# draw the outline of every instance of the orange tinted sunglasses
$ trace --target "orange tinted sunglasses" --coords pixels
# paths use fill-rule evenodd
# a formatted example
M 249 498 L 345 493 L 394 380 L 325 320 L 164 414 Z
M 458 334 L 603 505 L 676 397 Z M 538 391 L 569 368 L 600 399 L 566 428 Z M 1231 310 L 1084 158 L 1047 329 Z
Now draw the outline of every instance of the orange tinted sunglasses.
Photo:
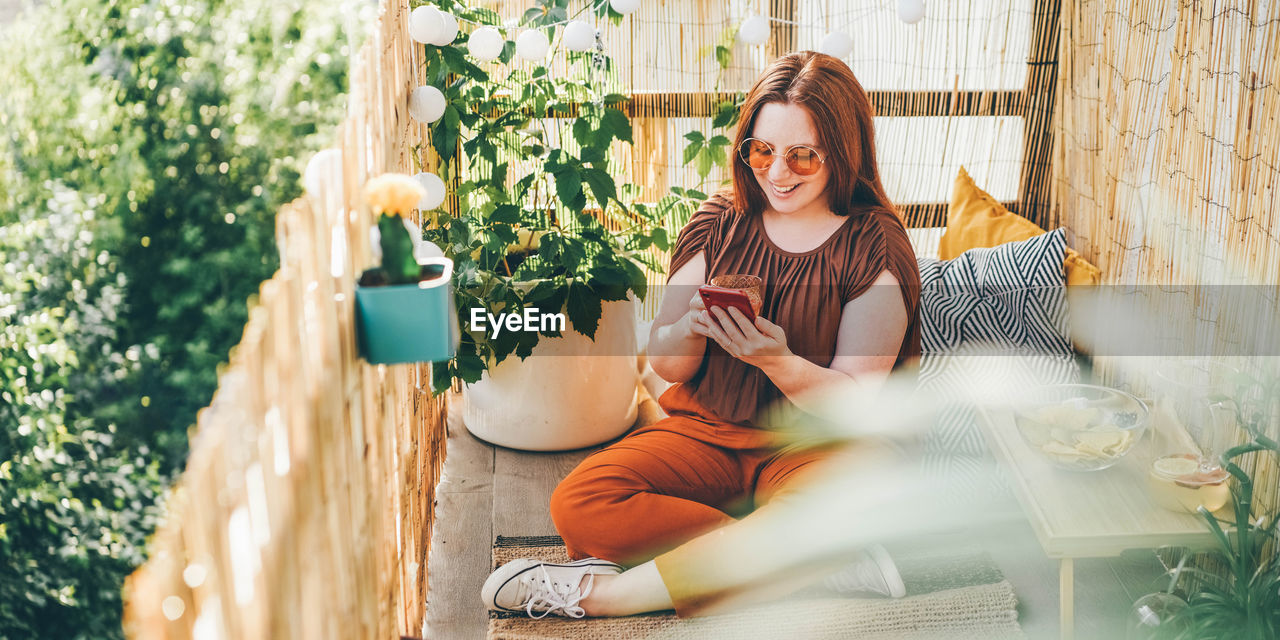
M 784 159 L 788 167 L 793 173 L 803 176 L 813 175 L 820 170 L 824 162 L 822 156 L 814 149 L 805 145 L 794 145 L 786 150 Z M 774 160 L 775 149 L 771 144 L 755 138 L 746 138 L 739 149 L 742 160 L 755 171 L 765 171 L 773 164 Z

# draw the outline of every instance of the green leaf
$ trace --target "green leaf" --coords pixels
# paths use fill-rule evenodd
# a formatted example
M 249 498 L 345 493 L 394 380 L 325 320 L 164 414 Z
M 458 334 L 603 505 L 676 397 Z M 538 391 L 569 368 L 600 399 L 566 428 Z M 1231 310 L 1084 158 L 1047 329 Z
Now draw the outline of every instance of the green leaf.
M 507 246 L 517 242 L 519 238 L 514 229 L 506 224 L 496 224 L 491 228 L 491 232 L 497 239 L 498 249 L 505 254 Z
M 715 48 L 715 55 L 717 62 L 721 68 L 725 68 L 729 67 L 732 61 L 732 53 L 729 47 L 722 45 L 717 45 Z
M 460 118 L 457 110 L 452 104 L 446 107 L 442 117 L 434 126 L 432 130 L 432 143 L 438 155 L 446 162 L 454 158 L 457 152 L 457 142 L 460 132 Z
M 520 222 L 521 216 L 521 211 L 519 206 L 510 204 L 498 205 L 488 217 L 489 221 L 515 225 Z
M 704 143 L 706 139 L 703 133 L 696 130 L 687 132 L 684 136 L 684 138 L 695 144 L 699 144 Z
M 479 381 L 483 372 L 486 368 L 486 363 L 478 354 L 472 353 L 459 353 L 455 359 L 457 370 L 457 374 L 464 382 L 471 383 Z
M 621 261 L 596 265 L 589 283 L 591 289 L 601 300 L 614 301 L 625 299 L 632 279 L 630 274 Z
M 636 297 L 642 301 L 644 300 L 647 294 L 647 276 L 642 266 L 628 258 L 624 258 L 622 262 L 624 268 L 627 272 L 630 288 L 635 291 Z
M 696 160 L 697 161 L 696 170 L 701 179 L 705 179 L 712 170 L 714 161 L 711 148 L 703 148 L 698 154 Z
M 585 164 L 597 165 L 602 164 L 607 162 L 606 152 L 608 151 L 603 147 L 592 146 L 583 148 L 580 157 L 581 161 Z
M 573 329 L 589 338 L 594 339 L 602 311 L 601 299 L 589 287 L 579 281 L 575 281 L 569 286 L 566 304 L 566 312 Z
M 738 107 L 734 102 L 726 101 L 719 104 L 715 115 L 712 122 L 713 128 L 724 128 L 732 125 L 736 119 L 738 112 Z
M 561 253 L 560 257 L 563 265 L 569 273 L 576 273 L 581 265 L 585 260 L 587 255 L 585 249 L 581 240 L 571 237 L 562 237 L 561 242 Z
M 606 208 L 608 201 L 617 197 L 615 184 L 613 178 L 605 171 L 601 169 L 591 168 L 584 171 L 583 176 L 591 191 L 602 210 Z
M 579 211 L 585 206 L 585 197 L 582 192 L 582 176 L 575 167 L 563 166 L 558 172 L 554 174 L 557 196 L 564 206 L 572 211 Z
M 591 123 L 585 118 L 579 118 L 574 123 L 572 127 L 572 135 L 576 142 L 584 149 L 590 147 L 592 140 L 592 132 Z
M 562 243 L 562 235 L 553 232 L 543 235 L 540 239 L 538 253 L 541 260 L 551 263 L 558 261 Z
M 524 297 L 523 300 L 525 304 L 537 303 L 552 297 L 561 285 L 554 280 L 548 279 L 539 281 Z
M 629 143 L 632 142 L 632 129 L 631 122 L 623 111 L 610 107 L 606 107 L 603 114 L 601 126 L 602 130 L 608 131 L 613 138 Z
M 696 158 L 697 158 L 702 148 L 702 141 L 691 143 L 684 148 L 682 159 L 682 164 L 687 165 Z
M 709 148 L 712 163 L 717 166 L 724 166 L 727 160 L 726 154 L 724 146 L 710 146 Z
M 655 227 L 649 234 L 650 241 L 662 251 L 670 251 L 671 245 L 667 230 L 662 227 Z
M 531 331 L 525 331 L 523 332 L 517 332 L 513 334 L 517 337 L 514 353 L 519 359 L 523 360 L 529 357 L 541 337 L 540 333 Z
M 730 144 L 730 139 L 723 135 L 717 135 L 714 136 L 709 140 L 708 144 L 714 147 L 723 147 Z

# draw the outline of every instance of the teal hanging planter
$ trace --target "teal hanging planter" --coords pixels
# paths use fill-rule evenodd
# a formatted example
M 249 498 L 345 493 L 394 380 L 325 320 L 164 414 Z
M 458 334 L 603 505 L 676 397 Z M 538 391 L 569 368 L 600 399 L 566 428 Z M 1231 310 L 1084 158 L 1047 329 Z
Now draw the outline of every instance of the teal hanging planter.
M 360 355 L 372 364 L 390 364 L 446 361 L 454 357 L 459 339 L 459 333 L 451 285 L 453 262 L 446 258 L 432 258 L 422 262 L 424 279 L 418 283 L 387 286 L 356 286 L 356 328 Z

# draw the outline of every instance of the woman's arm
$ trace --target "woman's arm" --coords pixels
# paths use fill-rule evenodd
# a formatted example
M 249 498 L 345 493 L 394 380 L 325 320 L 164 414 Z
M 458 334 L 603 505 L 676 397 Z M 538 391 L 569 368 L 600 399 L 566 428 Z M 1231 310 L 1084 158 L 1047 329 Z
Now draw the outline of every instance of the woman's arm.
M 852 381 L 860 385 L 880 385 L 888 376 L 895 362 L 908 325 L 906 308 L 897 279 L 887 271 L 883 271 L 865 294 L 846 303 L 842 310 L 835 355 L 829 368 L 821 367 L 791 352 L 787 346 L 784 332 L 780 327 L 760 317 L 753 325 L 738 309 L 724 310 L 714 306 L 710 313 L 721 322 L 712 324 L 712 337 L 732 355 L 761 369 L 788 399 L 802 410 L 814 402 L 810 399 L 823 389 Z
M 697 287 L 705 283 L 706 273 L 705 253 L 699 252 L 670 277 L 658 314 L 651 327 L 648 345 L 648 359 L 655 372 L 666 381 L 675 383 L 688 381 L 696 374 L 702 362 L 706 347 L 707 328 L 701 314 L 705 309 L 696 291 Z M 684 298 L 686 293 L 692 294 L 692 299 Z

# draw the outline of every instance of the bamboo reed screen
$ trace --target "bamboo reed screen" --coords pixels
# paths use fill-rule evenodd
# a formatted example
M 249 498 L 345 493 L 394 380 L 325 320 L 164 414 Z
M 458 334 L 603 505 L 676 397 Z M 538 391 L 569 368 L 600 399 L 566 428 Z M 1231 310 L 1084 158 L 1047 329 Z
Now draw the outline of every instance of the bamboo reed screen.
M 390 170 L 412 171 L 408 151 L 425 131 L 407 123 L 407 92 L 419 82 L 417 49 L 409 45 L 405 29 L 408 2 L 385 0 L 367 41 L 352 64 L 349 113 L 338 134 L 342 165 L 326 171 L 322 192 L 283 207 L 276 220 L 281 269 L 264 285 L 211 404 L 199 414 L 187 469 L 171 493 L 166 521 L 153 540 L 150 559 L 127 584 L 126 631 L 132 638 L 346 639 L 419 635 L 422 624 L 434 493 L 444 453 L 443 399 L 431 397 L 426 366 L 373 367 L 357 359 L 353 326 L 353 287 L 356 274 L 369 264 L 368 217 L 358 198 L 366 178 Z
M 963 165 L 983 188 L 1012 209 L 1043 223 L 1049 212 L 1049 166 L 1056 63 L 1059 1 L 995 0 L 988 2 L 929 2 L 926 20 L 911 26 L 898 19 L 894 3 L 852 3 L 841 0 L 648 0 L 618 24 L 584 15 L 600 30 L 600 44 L 611 61 L 610 69 L 593 71 L 588 78 L 603 93 L 619 93 L 632 97 L 626 108 L 633 121 L 633 144 L 616 151 L 614 169 L 620 183 L 633 183 L 641 201 L 656 201 L 676 186 L 714 192 L 730 174 L 725 166 L 716 167 L 704 181 L 682 158 L 687 133 L 698 130 L 710 139 L 716 104 L 745 92 L 774 57 L 796 50 L 816 49 L 828 31 L 844 30 L 853 38 L 854 50 L 845 59 L 872 99 L 876 112 L 878 158 L 886 188 L 910 227 L 942 226 L 956 171 Z M 752 13 L 776 17 L 767 43 L 749 47 L 733 38 L 739 24 Z M 507 20 L 517 20 L 533 2 L 481 2 Z M 555 38 L 547 65 L 554 76 L 571 72 L 566 57 Z M 549 137 L 574 150 L 568 122 L 546 121 Z M 732 50 L 729 66 L 720 68 L 713 51 L 721 43 Z M 687 220 L 672 214 L 664 223 L 673 236 Z M 650 273 L 650 291 L 660 291 L 666 275 Z M 656 296 L 641 307 L 644 319 L 656 314 Z M 516 158 L 506 158 L 514 167 L 533 166 Z M 465 170 L 486 171 L 482 161 Z M 658 263 L 666 265 L 666 255 L 654 252 Z M 571 2 L 571 15 L 586 4 Z
M 1274 2 L 1169 2 L 1153 0 L 1099 0 L 1063 3 L 1061 61 L 1053 181 L 1056 218 L 1074 233 L 1073 246 L 1101 267 L 1104 281 L 1117 296 L 1131 285 L 1152 285 L 1132 292 L 1155 301 L 1142 307 L 1148 322 L 1157 326 L 1180 321 L 1187 345 L 1175 345 L 1183 352 L 1218 356 L 1245 370 L 1262 366 L 1277 369 L 1276 337 L 1280 335 L 1280 70 L 1280 7 Z M 1275 457 L 1253 455 L 1244 466 L 1255 474 L 1257 503 L 1264 514 L 1280 507 L 1280 476 Z M 1148 357 L 1097 357 L 1098 368 L 1110 377 L 1143 387 Z M 1280 407 L 1273 407 L 1271 438 L 1280 437 Z M 1189 295 L 1159 296 L 1149 294 L 1182 285 Z
M 1056 69 L 1058 0 L 930 3 L 926 20 L 912 26 L 899 21 L 892 3 L 851 3 L 833 0 L 649 0 L 619 24 L 597 21 L 603 52 L 612 59 L 612 68 L 591 74 L 590 80 L 603 91 L 632 96 L 628 110 L 633 119 L 635 144 L 620 153 L 619 171 L 638 187 L 644 200 L 657 200 L 673 186 L 713 191 L 729 173 L 720 166 L 704 181 L 680 158 L 690 130 L 711 134 L 711 117 L 719 100 L 745 92 L 773 58 L 792 50 L 817 49 L 826 32 L 843 29 L 853 37 L 854 51 L 845 59 L 876 104 L 879 160 L 890 197 L 903 208 L 909 226 L 943 225 L 952 180 L 961 164 L 996 197 L 1041 219 L 1048 211 L 1048 166 L 1051 138 L 1049 126 Z M 779 18 L 766 45 L 748 46 L 733 38 L 740 22 L 754 12 Z M 506 19 L 518 19 L 532 2 L 483 2 Z M 569 73 L 565 57 L 554 41 L 549 65 L 552 75 Z M 722 69 L 716 62 L 714 47 L 723 44 L 732 50 L 730 65 Z

